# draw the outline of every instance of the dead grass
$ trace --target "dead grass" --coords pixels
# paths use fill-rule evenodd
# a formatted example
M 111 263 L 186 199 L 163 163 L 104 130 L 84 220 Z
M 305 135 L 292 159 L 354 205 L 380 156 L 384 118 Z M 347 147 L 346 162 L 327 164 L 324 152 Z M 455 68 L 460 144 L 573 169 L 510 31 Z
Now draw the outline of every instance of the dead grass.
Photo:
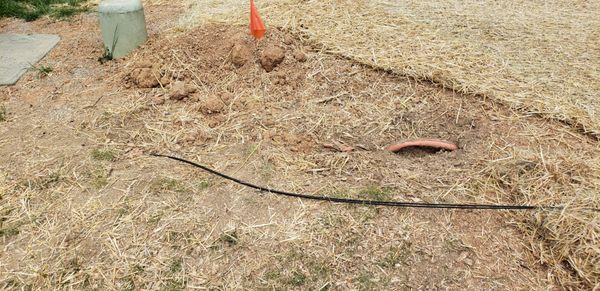
M 344 56 L 359 62 L 407 76 L 429 80 L 463 93 L 492 97 L 523 111 L 565 121 L 593 135 L 600 135 L 600 98 L 600 76 L 597 69 L 600 65 L 600 23 L 596 15 L 600 8 L 597 2 L 529 1 L 506 2 L 486 1 L 414 1 L 404 2 L 380 0 L 376 1 L 309 1 L 288 0 L 284 1 L 261 1 L 257 3 L 268 26 L 285 28 L 302 36 L 309 42 L 329 52 Z M 227 0 L 190 1 L 193 7 L 182 20 L 183 27 L 211 21 L 223 21 L 228 23 L 243 24 L 247 22 L 247 3 Z
M 581 210 L 587 208 L 598 208 L 600 204 L 598 193 L 600 193 L 600 151 L 584 152 L 555 151 L 549 148 L 536 150 L 520 148 L 501 151 L 494 161 L 488 163 L 485 176 L 488 179 L 477 181 L 479 190 L 485 190 L 491 187 L 505 197 L 509 197 L 517 203 L 551 205 L 566 205 L 568 210 L 560 212 L 541 212 L 526 218 L 517 225 L 530 236 L 530 249 L 539 257 L 539 261 L 550 268 L 553 279 L 565 287 L 577 289 L 581 286 L 596 287 L 600 276 L 600 261 L 598 245 L 600 232 L 600 217 L 597 212 Z
M 599 107 L 600 78 L 596 68 L 600 66 L 599 22 L 595 15 L 600 9 L 596 3 L 582 2 L 575 3 L 522 1 L 509 3 L 470 1 L 437 2 L 357 1 L 264 1 L 257 3 L 268 26 L 287 29 L 323 51 L 347 57 L 353 60 L 402 75 L 429 80 L 460 92 L 493 98 L 521 111 L 559 119 L 596 136 L 600 133 Z M 576 145 L 546 134 L 529 132 L 535 140 L 547 146 L 535 156 L 536 163 L 531 167 L 531 149 L 508 154 L 493 145 L 490 149 L 502 161 L 515 163 L 510 166 L 490 162 L 488 172 L 507 171 L 513 178 L 506 181 L 506 175 L 496 179 L 478 177 L 472 180 L 474 189 L 493 192 L 500 197 L 509 197 L 520 203 L 565 204 L 580 207 L 599 204 L 600 181 L 597 175 L 600 171 L 597 146 L 589 153 L 574 154 L 572 148 Z M 538 218 L 525 220 L 522 226 L 530 236 L 532 249 L 553 271 L 553 277 L 564 286 L 599 286 L 598 239 L 599 228 L 597 216 L 585 212 L 544 216 L 543 223 Z M 245 24 L 247 20 L 245 3 L 209 0 L 199 3 L 182 18 L 182 28 L 212 21 Z M 562 156 L 557 160 L 547 159 L 555 153 Z
M 237 70 L 226 60 L 232 44 L 246 34 L 246 27 L 214 26 L 189 30 L 184 36 L 159 36 L 128 59 L 100 65 L 87 63 L 89 55 L 72 60 L 76 66 L 108 66 L 84 80 L 93 84 L 86 94 L 66 91 L 55 99 L 42 99 L 42 105 L 29 111 L 18 106 L 19 93 L 10 101 L 11 119 L 0 128 L 2 152 L 0 166 L 2 170 L 0 210 L 4 235 L 0 240 L 3 251 L 0 268 L 0 288 L 143 289 L 295 289 L 443 289 L 543 289 L 559 285 L 578 289 L 597 285 L 597 219 L 579 211 L 541 215 L 449 211 L 435 212 L 315 203 L 257 193 L 172 162 L 145 156 L 146 152 L 174 152 L 246 180 L 293 191 L 360 197 L 364 195 L 411 201 L 468 202 L 597 205 L 597 144 L 560 124 L 517 114 L 495 102 L 466 96 L 379 71 L 303 47 L 296 38 L 284 46 L 286 34 L 275 30 L 260 44 L 251 46 L 257 53 L 268 44 L 283 45 L 289 52 L 279 71 L 265 73 L 255 61 Z M 141 62 L 149 62 L 196 87 L 197 94 L 184 101 L 167 100 L 159 106 L 152 101 L 158 96 L 168 97 L 169 86 L 147 89 L 126 86 L 127 75 Z M 456 152 L 390 154 L 379 150 L 390 142 L 424 136 L 455 140 L 462 148 Z M 334 141 L 357 147 L 352 153 L 335 152 L 320 146 Z M 204 101 L 216 98 L 225 104 L 219 113 L 203 112 Z M 65 108 L 62 102 L 74 107 L 76 119 L 50 118 Z M 309 51 L 306 63 L 295 62 L 288 54 L 295 49 Z M 72 79 L 70 71 L 58 66 L 50 78 Z M 27 75 L 18 92 L 39 89 Z M 539 262 L 549 265 L 553 282 Z M 511 224 L 522 228 L 526 236 L 512 228 Z M 101 93 L 105 97 L 90 109 Z M 537 256 L 533 256 L 522 245 L 526 244 Z
M 521 128 L 515 129 L 522 144 L 506 148 L 504 137 L 497 132 L 474 134 L 487 137 L 483 144 L 474 145 L 472 127 L 486 131 L 486 125 L 473 123 L 473 108 L 462 104 L 440 113 L 438 105 L 406 98 L 405 87 L 383 82 L 365 86 L 357 92 L 344 93 L 335 87 L 335 81 L 329 83 L 331 94 L 336 94 L 332 106 L 343 105 L 348 111 L 331 111 L 331 105 L 320 104 L 321 95 L 307 93 L 313 90 L 322 90 L 321 83 L 349 73 L 324 61 L 311 66 L 316 70 L 308 76 L 325 76 L 321 81 L 304 83 L 302 110 L 288 111 L 272 110 L 271 105 L 263 105 L 264 94 L 254 91 L 246 92 L 239 73 L 215 73 L 223 78 L 208 88 L 209 95 L 231 90 L 232 79 L 238 83 L 233 92 L 239 96 L 252 96 L 248 99 L 240 99 L 248 110 L 259 104 L 269 114 L 260 116 L 248 115 L 232 103 L 228 107 L 239 109 L 227 111 L 215 127 L 201 129 L 208 137 L 208 146 L 193 144 L 210 151 L 222 151 L 224 145 L 239 143 L 248 138 L 246 131 L 249 124 L 273 124 L 269 119 L 279 120 L 276 124 L 283 131 L 296 132 L 308 136 L 339 138 L 346 143 L 363 144 L 369 149 L 381 148 L 388 137 L 392 138 L 440 135 L 444 138 L 461 139 L 462 147 L 489 153 L 472 165 L 475 169 L 461 179 L 449 172 L 446 176 L 436 171 L 436 183 L 424 186 L 422 178 L 415 178 L 415 183 L 390 178 L 378 182 L 378 186 L 368 185 L 382 173 L 369 173 L 371 169 L 381 169 L 382 165 L 369 162 L 374 156 L 352 159 L 346 154 L 321 154 L 293 157 L 284 151 L 269 152 L 261 133 L 257 135 L 258 141 L 242 149 L 243 155 L 235 162 L 215 161 L 220 168 L 234 167 L 234 173 L 249 166 L 253 159 L 260 174 L 266 168 L 281 169 L 268 175 L 280 181 L 295 181 L 290 187 L 306 192 L 306 187 L 294 188 L 302 179 L 295 174 L 313 169 L 324 170 L 334 177 L 360 176 L 367 179 L 348 189 L 347 183 L 325 183 L 320 189 L 327 195 L 350 197 L 368 197 L 374 199 L 408 199 L 392 193 L 412 193 L 420 199 L 438 201 L 463 201 L 498 202 L 507 201 L 526 204 L 568 205 L 573 209 L 598 205 L 597 197 L 579 193 L 596 193 L 598 189 L 597 165 L 596 161 L 597 149 L 579 152 L 574 147 L 576 143 L 568 132 L 556 132 L 551 134 L 532 126 L 527 126 L 525 121 L 492 108 L 489 113 L 491 120 L 504 120 L 508 123 L 523 124 Z M 519 224 L 529 236 L 529 244 L 542 263 L 549 266 L 555 279 L 563 286 L 594 286 L 598 277 L 594 254 L 598 231 L 596 219 L 589 212 L 550 215 L 541 223 L 537 222 L 541 214 L 532 218 L 518 216 Z M 197 124 L 202 127 L 198 114 L 178 106 L 166 110 L 178 112 L 167 119 L 153 121 L 143 117 L 147 112 L 139 109 L 140 103 L 132 102 L 130 109 L 121 110 L 116 115 L 145 121 L 139 137 L 153 142 L 138 141 L 146 144 L 161 145 L 179 152 L 185 149 L 172 146 L 186 140 L 185 136 L 195 136 L 194 130 L 188 127 L 171 125 Z M 172 59 L 179 63 L 165 63 L 175 75 L 183 71 L 194 77 L 206 74 L 186 60 L 189 56 L 179 56 L 174 50 Z M 284 275 L 282 286 L 300 281 L 301 275 L 292 272 Z M 432 125 L 449 119 L 463 127 L 455 131 L 441 124 L 439 128 Z M 370 287 L 367 273 L 357 279 L 361 286 Z M 270 147 L 286 145 L 274 137 Z M 365 77 L 363 69 L 356 68 L 352 74 Z M 128 128 L 132 123 L 128 120 L 120 123 L 122 127 Z M 538 234 L 553 229 L 550 237 Z M 282 104 L 289 101 L 272 97 Z M 209 155 L 203 155 L 200 160 L 211 159 Z M 347 94 L 349 99 L 335 100 Z M 396 110 L 406 111 L 398 117 Z M 591 143 L 584 138 L 576 142 Z M 184 151 L 198 152 L 190 147 Z M 414 191 L 420 187 L 425 187 L 424 191 Z M 416 158 L 424 153 L 414 152 Z M 315 103 L 310 99 L 319 96 Z M 282 138 L 286 143 L 293 140 Z M 429 114 L 434 117 L 422 119 Z

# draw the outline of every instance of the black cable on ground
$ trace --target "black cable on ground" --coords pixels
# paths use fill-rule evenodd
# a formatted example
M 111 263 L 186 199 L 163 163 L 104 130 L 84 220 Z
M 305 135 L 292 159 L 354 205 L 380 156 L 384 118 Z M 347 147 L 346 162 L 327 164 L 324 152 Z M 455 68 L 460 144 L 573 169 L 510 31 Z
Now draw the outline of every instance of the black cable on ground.
M 449 209 L 476 209 L 499 210 L 563 210 L 565 206 L 542 206 L 520 205 L 504 205 L 482 204 L 461 204 L 439 203 L 411 202 L 387 201 L 357 199 L 320 196 L 283 191 L 259 186 L 222 173 L 189 160 L 173 156 L 153 153 L 149 155 L 160 157 L 164 157 L 194 166 L 212 174 L 231 181 L 241 185 L 261 191 L 274 194 L 313 200 L 326 201 L 339 203 L 382 206 L 412 208 L 426 208 Z M 588 208 L 585 210 L 600 211 L 600 209 L 594 208 Z

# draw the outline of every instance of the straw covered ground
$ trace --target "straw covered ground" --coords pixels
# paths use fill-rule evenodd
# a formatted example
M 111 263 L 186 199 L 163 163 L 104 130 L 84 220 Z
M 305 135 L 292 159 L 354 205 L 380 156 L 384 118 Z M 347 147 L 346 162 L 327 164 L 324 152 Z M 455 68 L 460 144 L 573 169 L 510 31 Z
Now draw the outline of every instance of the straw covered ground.
M 154 1 L 145 5 L 150 41 L 123 59 L 99 63 L 103 50 L 95 14 L 82 14 L 65 23 L 46 18 L 30 22 L 12 19 L 0 20 L 0 30 L 17 33 L 59 33 L 62 41 L 40 64 L 53 70 L 30 70 L 16 85 L 0 89 L 0 288 L 27 289 L 319 289 L 591 289 L 600 287 L 600 215 L 582 208 L 600 206 L 600 148 L 596 139 L 564 123 L 515 110 L 498 99 L 464 94 L 428 82 L 380 70 L 327 52 L 331 49 L 306 40 L 306 35 L 271 27 L 264 40 L 257 43 L 247 35 L 247 26 L 202 23 L 185 29 L 180 23 L 190 23 L 190 8 L 180 3 Z M 300 200 L 258 193 L 172 161 L 148 156 L 152 152 L 171 153 L 192 159 L 242 179 L 280 189 L 340 197 L 426 202 L 567 205 L 566 211 L 507 212 L 503 211 L 439 211 L 341 205 Z M 394 154 L 381 149 L 391 143 L 419 137 L 439 138 L 456 142 L 460 148 L 453 152 L 433 152 L 417 149 Z M 284 58 L 271 72 L 262 69 L 263 52 L 279 47 Z M 204 7 L 214 15 L 224 15 L 223 4 Z
M 256 2 L 268 25 L 285 28 L 298 33 L 311 43 L 321 46 L 326 50 L 372 66 L 403 75 L 430 80 L 457 91 L 494 98 L 522 111 L 562 120 L 592 135 L 600 135 L 600 33 L 600 1 L 477 1 L 473 0 L 433 1 L 349 0 L 326 1 L 314 0 L 262 0 Z M 243 23 L 247 22 L 247 3 L 243 1 L 221 0 L 190 1 L 194 7 L 182 24 L 191 25 L 210 20 Z

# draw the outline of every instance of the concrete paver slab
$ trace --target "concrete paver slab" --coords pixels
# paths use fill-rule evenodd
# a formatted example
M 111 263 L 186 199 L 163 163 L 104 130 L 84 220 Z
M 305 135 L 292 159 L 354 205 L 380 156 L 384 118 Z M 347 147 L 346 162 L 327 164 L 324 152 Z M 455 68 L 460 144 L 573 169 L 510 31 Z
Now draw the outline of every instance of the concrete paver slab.
M 44 57 L 58 42 L 61 38 L 57 35 L 41 34 L 30 35 L 8 34 L 0 34 L 0 85 L 11 85 L 17 82 L 20 77 L 34 64 Z

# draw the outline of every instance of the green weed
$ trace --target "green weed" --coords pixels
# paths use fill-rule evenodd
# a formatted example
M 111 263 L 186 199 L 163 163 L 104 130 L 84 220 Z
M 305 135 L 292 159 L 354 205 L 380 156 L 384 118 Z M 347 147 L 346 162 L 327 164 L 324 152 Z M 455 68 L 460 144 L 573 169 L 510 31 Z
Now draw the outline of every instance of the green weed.
M 75 14 L 87 11 L 88 7 L 82 4 L 86 2 L 86 0 L 2 0 L 0 3 L 0 18 L 9 17 L 21 18 L 27 21 L 33 21 L 45 15 L 49 15 L 55 18 L 60 19 L 68 18 Z
M 355 279 L 359 286 L 359 290 L 376 290 L 376 284 L 373 280 L 374 275 L 370 273 L 366 272 L 364 272 L 361 274 Z
M 58 172 L 53 172 L 46 175 L 48 176 L 37 177 L 33 179 L 27 180 L 22 182 L 21 185 L 27 188 L 35 190 L 44 190 L 49 188 L 62 180 L 61 174 Z
M 64 6 L 58 7 L 52 10 L 50 14 L 52 16 L 55 18 L 60 19 L 66 19 L 71 17 L 76 14 L 86 12 L 89 10 L 87 7 L 78 6 L 74 6 L 68 5 L 69 6 Z
M 50 66 L 40 65 L 41 66 L 36 66 L 32 64 L 30 68 L 36 71 L 37 71 L 40 76 L 41 77 L 48 76 L 53 70 L 54 69 Z
M 169 279 L 167 282 L 167 284 L 163 290 L 175 291 L 184 290 L 186 286 L 186 281 L 182 279 Z
M 117 44 L 118 40 L 117 32 L 118 30 L 118 23 L 115 27 L 115 31 L 113 33 L 113 42 L 111 47 L 110 48 L 106 46 L 104 48 L 104 52 L 102 56 L 98 58 L 98 61 L 102 64 L 103 64 L 111 60 L 113 60 L 114 56 L 113 54 Z
M 196 183 L 195 182 L 194 190 L 203 190 L 209 187 L 210 187 L 210 182 L 205 180 L 203 180 Z

